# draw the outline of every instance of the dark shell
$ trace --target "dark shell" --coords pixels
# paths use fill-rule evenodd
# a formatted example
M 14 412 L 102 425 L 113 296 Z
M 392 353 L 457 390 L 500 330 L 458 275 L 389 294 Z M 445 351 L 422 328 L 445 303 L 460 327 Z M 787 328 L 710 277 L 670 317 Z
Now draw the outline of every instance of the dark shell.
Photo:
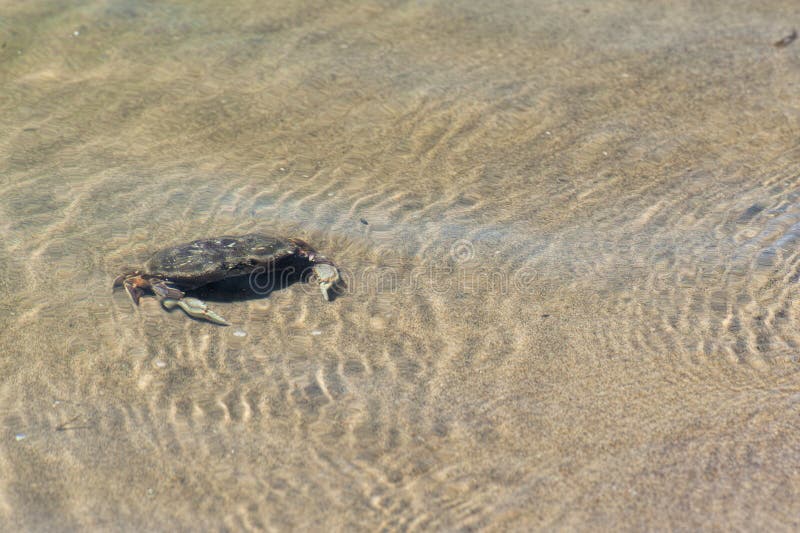
M 159 277 L 173 282 L 186 288 L 193 288 L 224 279 L 248 274 L 258 267 L 275 268 L 283 261 L 294 257 L 298 247 L 289 240 L 256 234 L 248 234 L 240 236 L 224 236 L 216 238 L 198 240 L 157 251 L 145 264 L 146 274 Z

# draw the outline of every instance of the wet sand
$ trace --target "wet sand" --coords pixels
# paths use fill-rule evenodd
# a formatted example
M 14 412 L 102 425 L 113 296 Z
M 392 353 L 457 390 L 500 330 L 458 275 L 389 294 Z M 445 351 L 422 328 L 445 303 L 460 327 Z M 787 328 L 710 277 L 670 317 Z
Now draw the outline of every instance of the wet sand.
M 772 46 L 800 23 L 800 6 L 792 2 L 606 2 L 237 2 L 87 2 L 66 9 L 61 2 L 3 3 L 0 11 L 0 369 L 0 529 L 40 531 L 117 530 L 317 530 L 797 529 L 800 514 L 800 315 L 800 211 L 799 138 L 800 43 Z M 247 231 L 301 237 L 335 259 L 349 276 L 347 294 L 328 304 L 314 287 L 297 283 L 263 298 L 208 302 L 234 325 L 219 327 L 165 311 L 150 297 L 136 310 L 122 293 L 109 291 L 113 277 L 160 247 L 200 238 Z

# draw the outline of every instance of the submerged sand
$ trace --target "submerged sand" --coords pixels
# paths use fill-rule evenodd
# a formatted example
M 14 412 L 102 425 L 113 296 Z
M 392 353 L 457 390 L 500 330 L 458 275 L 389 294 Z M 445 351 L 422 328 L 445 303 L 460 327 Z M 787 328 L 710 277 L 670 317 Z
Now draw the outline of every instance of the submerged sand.
M 800 515 L 800 346 L 798 297 L 800 221 L 800 42 L 773 47 L 800 20 L 797 2 L 582 2 L 508 1 L 148 3 L 113 1 L 3 3 L 0 15 L 0 530 L 358 530 L 694 529 L 795 529 Z M 163 311 L 151 297 L 136 311 L 123 294 L 109 292 L 114 275 L 161 247 L 203 237 L 254 231 L 301 237 L 335 259 L 348 274 L 348 292 L 327 304 L 314 287 L 296 284 L 262 298 L 208 302 L 234 326 L 219 327 Z

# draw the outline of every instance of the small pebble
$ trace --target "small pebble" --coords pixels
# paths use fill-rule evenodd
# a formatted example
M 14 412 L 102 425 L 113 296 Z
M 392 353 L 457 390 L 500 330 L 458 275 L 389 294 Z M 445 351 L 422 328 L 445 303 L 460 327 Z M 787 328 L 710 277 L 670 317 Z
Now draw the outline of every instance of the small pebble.
M 15 437 L 16 441 L 20 441 L 25 439 L 27 436 L 27 435 L 23 433 L 19 433 L 15 435 Z
M 322 334 L 323 333 L 319 330 L 312 330 L 311 333 L 311 335 L 318 336 Z
M 239 337 L 244 337 L 248 334 L 245 331 L 241 330 L 237 330 L 233 332 L 233 335 Z
M 80 32 L 76 30 L 76 31 L 73 32 L 74 37 L 75 36 L 79 36 L 80 34 Z
M 167 366 L 167 364 L 165 361 L 161 360 L 156 360 L 154 363 L 156 367 L 161 368 L 163 368 Z
M 330 197 L 334 196 L 334 193 L 330 192 L 328 194 L 329 198 Z

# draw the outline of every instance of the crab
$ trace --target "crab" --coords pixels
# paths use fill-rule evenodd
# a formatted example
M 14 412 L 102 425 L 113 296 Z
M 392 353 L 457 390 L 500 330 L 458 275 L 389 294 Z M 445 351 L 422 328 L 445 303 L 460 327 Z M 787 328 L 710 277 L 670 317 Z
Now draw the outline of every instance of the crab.
M 341 279 L 337 266 L 302 240 L 293 238 L 279 238 L 258 234 L 239 235 L 198 240 L 160 250 L 150 257 L 142 269 L 126 271 L 114 280 L 113 288 L 123 287 L 136 306 L 144 294 L 152 293 L 166 309 L 180 308 L 190 316 L 223 325 L 231 325 L 225 319 L 210 309 L 203 301 L 191 296 L 185 293 L 211 283 L 242 276 L 250 276 L 251 288 L 257 274 L 275 275 L 280 272 L 292 271 L 296 268 L 310 272 L 310 278 L 318 284 L 325 300 L 330 302 L 332 293 Z

